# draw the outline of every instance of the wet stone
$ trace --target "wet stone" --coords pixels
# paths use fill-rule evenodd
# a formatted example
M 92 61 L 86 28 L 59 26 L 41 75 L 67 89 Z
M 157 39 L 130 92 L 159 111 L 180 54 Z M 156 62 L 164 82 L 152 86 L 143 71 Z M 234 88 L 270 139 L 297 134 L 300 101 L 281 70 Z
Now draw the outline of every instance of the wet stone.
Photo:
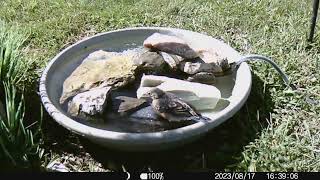
M 147 104 L 146 100 L 142 99 L 132 98 L 134 97 L 122 96 L 112 97 L 112 110 L 115 112 L 120 113 L 120 115 L 124 115 L 132 112 L 137 110 L 142 107 L 147 106 Z
M 190 59 L 198 57 L 198 56 L 197 52 L 190 47 L 186 41 L 175 36 L 167 35 L 158 33 L 154 33 L 146 39 L 143 43 L 144 47 L 161 51 L 180 56 L 184 58 Z
M 132 56 L 115 56 L 107 60 L 91 61 L 86 61 L 76 68 L 68 78 L 64 81 L 62 94 L 60 98 L 60 103 L 62 104 L 69 98 L 79 93 L 87 91 L 90 89 L 103 85 L 112 87 L 117 88 L 125 86 L 135 80 L 135 71 L 136 67 L 132 61 Z
M 188 81 L 193 82 L 197 82 L 205 84 L 211 84 L 215 83 L 216 79 L 215 75 L 214 73 L 204 72 L 201 72 L 197 73 L 188 77 L 187 80 Z
M 162 56 L 165 62 L 169 65 L 172 70 L 177 70 L 178 68 L 179 63 L 183 60 L 183 58 L 179 56 L 170 54 L 164 52 L 160 52 L 160 53 Z
M 68 111 L 71 116 L 82 116 L 86 117 L 87 116 L 92 116 L 103 113 L 105 108 L 107 104 L 107 99 L 109 95 L 111 89 L 112 88 L 108 86 L 106 87 L 98 87 L 82 93 L 80 93 L 73 97 L 73 98 L 68 104 Z
M 206 63 L 214 63 L 221 68 L 222 71 L 225 71 L 229 69 L 230 67 L 230 63 L 229 65 L 228 59 L 227 57 L 222 55 L 224 53 L 220 52 L 217 48 L 210 48 L 206 49 L 201 49 L 196 52 L 198 53 L 200 58 Z
M 219 73 L 222 73 L 223 71 L 221 67 L 215 63 L 211 63 L 193 62 L 183 62 L 179 64 L 179 69 L 188 74 L 195 74 L 201 72 Z
M 145 51 L 140 54 L 136 56 L 135 56 L 133 61 L 136 66 L 138 71 L 148 71 L 161 72 L 165 70 L 167 65 L 162 56 L 157 52 Z

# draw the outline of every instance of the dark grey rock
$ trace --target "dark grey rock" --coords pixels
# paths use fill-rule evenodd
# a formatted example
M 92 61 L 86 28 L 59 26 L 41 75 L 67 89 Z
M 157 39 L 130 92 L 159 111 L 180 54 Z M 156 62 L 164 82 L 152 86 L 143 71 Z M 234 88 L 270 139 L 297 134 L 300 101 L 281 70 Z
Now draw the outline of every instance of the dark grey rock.
M 188 77 L 187 80 L 191 82 L 197 82 L 205 84 L 211 84 L 215 83 L 216 79 L 215 75 L 214 73 L 204 72 L 200 72 L 198 73 L 197 73 Z
M 219 48 L 210 48 L 206 49 L 200 49 L 198 52 L 199 55 L 202 60 L 206 63 L 214 63 L 218 66 L 220 67 L 223 72 L 229 69 L 230 69 L 230 65 L 228 61 L 228 59 L 224 54 L 226 53 L 224 53 L 219 50 Z M 224 74 L 222 73 L 217 71 L 216 74 Z
M 143 99 L 139 99 L 131 97 L 125 96 L 119 96 L 112 98 L 112 110 L 116 112 L 121 114 L 119 115 L 124 115 L 128 113 L 130 113 L 140 108 L 147 106 L 147 101 Z
M 179 65 L 179 69 L 188 74 L 195 74 L 201 72 L 219 73 L 222 73 L 223 71 L 221 67 L 215 63 L 211 63 L 193 62 L 181 62 Z
M 147 71 L 162 72 L 166 67 L 166 63 L 163 58 L 158 52 L 145 51 L 140 54 L 134 57 L 134 61 L 133 59 L 134 65 L 136 65 L 138 69 L 136 70 Z

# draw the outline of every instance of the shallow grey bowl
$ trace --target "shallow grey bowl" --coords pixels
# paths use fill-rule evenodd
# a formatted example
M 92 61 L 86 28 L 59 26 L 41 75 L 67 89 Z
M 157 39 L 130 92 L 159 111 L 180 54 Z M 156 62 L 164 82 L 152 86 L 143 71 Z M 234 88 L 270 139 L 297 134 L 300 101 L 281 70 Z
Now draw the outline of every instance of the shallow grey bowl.
M 215 86 L 221 91 L 222 97 L 230 102 L 226 107 L 220 109 L 218 108 L 211 112 L 203 113 L 213 119 L 207 123 L 200 122 L 191 125 L 176 129 L 159 132 L 147 133 L 127 133 L 110 131 L 88 126 L 68 117 L 59 102 L 60 94 L 61 96 L 63 82 L 82 61 L 90 53 L 101 49 L 115 51 L 120 51 L 141 46 L 147 37 L 156 32 L 167 34 L 175 35 L 193 43 L 196 47 L 219 47 L 220 51 L 226 55 L 230 61 L 236 61 L 241 57 L 239 53 L 226 44 L 218 40 L 200 33 L 179 29 L 170 28 L 148 27 L 136 28 L 122 29 L 99 34 L 78 42 L 62 51 L 50 61 L 43 73 L 40 82 L 40 92 L 42 103 L 47 111 L 58 123 L 75 133 L 85 137 L 101 145 L 112 148 L 119 149 L 126 151 L 143 151 L 167 149 L 179 146 L 192 141 L 200 137 L 234 115 L 241 107 L 247 99 L 251 88 L 251 74 L 249 66 L 245 63 L 242 63 L 234 74 L 219 78 Z

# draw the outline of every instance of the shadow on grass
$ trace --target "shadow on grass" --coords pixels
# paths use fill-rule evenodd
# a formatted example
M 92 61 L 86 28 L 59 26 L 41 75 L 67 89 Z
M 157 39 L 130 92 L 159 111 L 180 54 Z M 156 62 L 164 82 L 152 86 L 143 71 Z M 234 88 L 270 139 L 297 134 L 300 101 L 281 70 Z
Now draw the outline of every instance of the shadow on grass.
M 233 170 L 233 166 L 242 161 L 241 153 L 246 145 L 255 139 L 260 132 L 267 124 L 265 120 L 273 109 L 274 104 L 269 93 L 268 87 L 264 88 L 264 82 L 257 76 L 253 74 L 253 83 L 251 93 L 248 100 L 238 113 L 236 113 L 233 117 L 222 124 L 197 141 L 175 149 L 156 152 L 124 152 L 108 149 L 95 144 L 85 139 L 71 133 L 61 126 L 60 126 L 47 116 L 44 123 L 45 141 L 46 149 L 55 152 L 59 154 L 66 153 L 80 154 L 87 153 L 97 161 L 101 163 L 105 169 L 109 169 L 117 171 L 122 171 L 122 165 L 128 171 L 133 170 L 137 171 L 160 170 L 224 170 L 226 169 Z

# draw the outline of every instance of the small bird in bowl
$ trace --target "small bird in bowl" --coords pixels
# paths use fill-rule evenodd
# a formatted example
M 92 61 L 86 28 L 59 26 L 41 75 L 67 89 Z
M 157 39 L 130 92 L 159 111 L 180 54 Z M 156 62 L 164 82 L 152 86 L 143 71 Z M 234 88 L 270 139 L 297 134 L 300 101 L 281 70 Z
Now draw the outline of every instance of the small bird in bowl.
M 169 121 L 170 122 L 192 121 L 197 121 L 195 122 L 203 121 L 207 121 L 211 119 L 204 117 L 199 113 L 189 104 L 185 102 L 172 93 L 162 91 L 161 89 L 157 88 L 152 88 L 152 89 L 143 95 L 142 98 L 151 98 L 152 100 L 151 106 L 156 113 L 156 114 Z

